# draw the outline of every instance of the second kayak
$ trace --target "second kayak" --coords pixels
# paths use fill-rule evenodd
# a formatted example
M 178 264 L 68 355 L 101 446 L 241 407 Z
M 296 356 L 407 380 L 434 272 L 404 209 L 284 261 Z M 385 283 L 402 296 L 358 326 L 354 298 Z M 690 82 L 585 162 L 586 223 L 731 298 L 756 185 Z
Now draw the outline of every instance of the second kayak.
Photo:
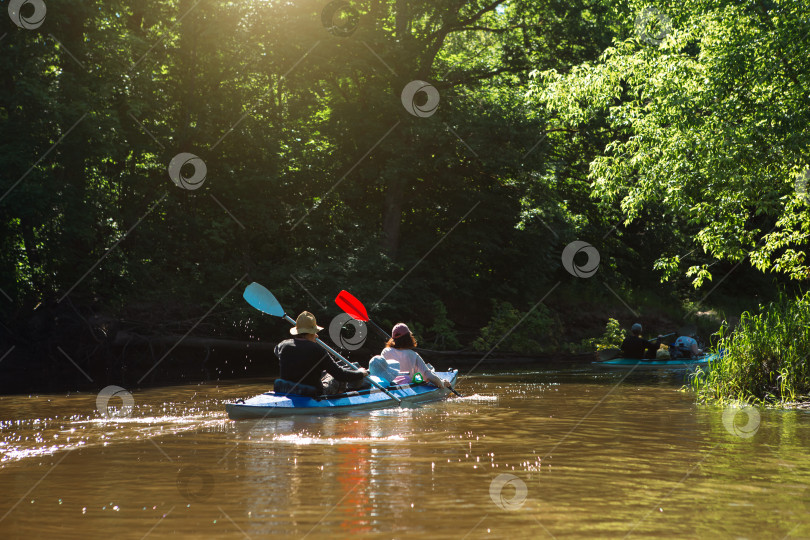
M 704 355 L 692 358 L 686 358 L 671 360 L 620 358 L 616 358 L 603 361 L 596 361 L 591 364 L 602 369 L 619 369 L 628 370 L 632 369 L 641 370 L 648 370 L 652 369 L 659 370 L 663 369 L 676 370 L 694 369 L 698 367 L 705 368 L 709 367 L 710 363 L 718 358 L 718 354 Z

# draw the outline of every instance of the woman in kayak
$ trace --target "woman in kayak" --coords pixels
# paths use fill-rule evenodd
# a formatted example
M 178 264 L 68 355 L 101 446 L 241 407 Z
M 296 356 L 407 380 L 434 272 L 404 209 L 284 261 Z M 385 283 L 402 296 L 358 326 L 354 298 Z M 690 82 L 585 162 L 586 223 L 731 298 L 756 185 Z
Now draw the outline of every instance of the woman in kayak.
M 431 369 L 426 364 L 419 354 L 413 350 L 418 344 L 409 329 L 404 323 L 398 323 L 393 327 L 391 335 L 386 347 L 381 354 L 387 361 L 394 361 L 399 363 L 399 375 L 394 380 L 394 384 L 409 384 L 418 372 L 423 379 L 439 388 L 445 387 L 449 388 L 453 387 L 450 382 L 441 378 Z

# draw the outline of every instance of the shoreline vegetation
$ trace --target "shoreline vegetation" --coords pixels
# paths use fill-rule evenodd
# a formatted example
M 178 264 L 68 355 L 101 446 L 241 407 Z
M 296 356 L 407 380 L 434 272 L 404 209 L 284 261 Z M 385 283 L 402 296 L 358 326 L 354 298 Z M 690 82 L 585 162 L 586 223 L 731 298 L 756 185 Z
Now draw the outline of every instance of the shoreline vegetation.
M 99 302 L 43 302 L 26 318 L 17 318 L 8 333 L 14 337 L 1 349 L 10 351 L 0 364 L 0 394 L 12 394 L 100 389 L 111 383 L 131 388 L 272 375 L 277 363 L 272 351 L 276 343 L 289 329 L 266 317 L 256 317 L 238 296 L 200 322 L 193 307 L 153 303 L 128 306 L 126 310 L 112 309 Z M 390 307 L 377 319 L 384 328 L 392 326 L 394 316 L 403 318 L 414 329 L 425 358 L 439 366 L 469 367 L 483 359 L 481 370 L 490 365 L 522 365 L 591 360 L 598 343 L 614 340 L 636 320 L 631 311 L 608 304 L 602 296 L 587 303 L 566 292 L 548 306 L 540 305 L 530 312 L 503 300 L 477 303 L 479 313 L 449 314 L 443 302 L 436 300 L 425 310 L 392 312 Z M 639 290 L 626 297 L 650 328 L 671 328 L 689 308 Z M 362 349 L 348 352 L 353 360 L 364 363 L 384 345 L 374 333 L 368 334 Z M 330 317 L 339 311 L 333 306 L 317 309 L 325 341 L 333 342 L 329 333 Z M 294 303 L 301 295 L 285 294 Z M 736 312 L 735 304 L 724 311 Z
M 723 352 L 722 358 L 712 364 L 709 372 L 699 374 L 692 379 L 691 386 L 699 400 L 707 402 L 724 402 L 733 401 L 767 406 L 807 408 L 810 396 L 810 292 L 793 299 L 781 294 L 775 301 L 760 306 L 757 312 L 745 312 L 741 315 L 739 324 L 732 330 L 725 324 L 717 333 L 718 340 L 715 350 Z
M 784 291 L 773 300 L 746 311 L 736 320 L 730 314 L 739 312 L 740 304 L 731 302 L 688 318 L 695 305 L 686 302 L 664 310 L 665 300 L 657 297 L 635 305 L 644 314 L 637 317 L 586 305 L 586 311 L 557 304 L 543 305 L 529 314 L 504 301 L 491 301 L 491 316 L 484 327 L 457 326 L 440 300 L 433 303 L 430 318 L 408 320 L 417 331 L 421 355 L 438 366 L 470 367 L 485 358 L 481 367 L 589 363 L 600 350 L 618 348 L 632 321 L 642 320 L 646 335 L 666 334 L 679 327 L 676 321 L 690 320 L 689 326 L 707 341 L 708 349 L 726 352 L 710 371 L 692 378 L 688 386 L 700 401 L 798 408 L 810 408 L 810 292 L 793 299 Z M 264 319 L 254 331 L 245 333 L 204 324 L 188 335 L 181 326 L 139 326 L 131 320 L 117 320 L 81 305 L 43 305 L 29 322 L 28 331 L 0 366 L 0 395 L 93 390 L 113 383 L 135 388 L 237 379 L 272 377 L 275 372 L 274 342 L 287 331 Z M 377 338 L 372 333 L 361 348 L 347 353 L 362 364 L 376 352 Z M 161 365 L 146 378 L 139 379 L 160 361 Z M 384 328 L 392 324 L 387 318 L 379 319 Z M 351 339 L 351 326 L 345 327 L 346 338 Z

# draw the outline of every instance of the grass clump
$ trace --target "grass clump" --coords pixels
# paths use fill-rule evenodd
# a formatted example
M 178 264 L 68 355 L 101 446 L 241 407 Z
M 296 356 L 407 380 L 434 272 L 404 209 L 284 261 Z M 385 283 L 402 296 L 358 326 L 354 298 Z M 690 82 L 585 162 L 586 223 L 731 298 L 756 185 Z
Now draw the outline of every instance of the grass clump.
M 701 399 L 715 401 L 734 401 L 770 404 L 778 404 L 810 399 L 810 291 L 797 298 L 790 299 L 781 294 L 775 302 L 760 306 L 758 313 L 744 312 L 736 329 L 732 333 L 727 325 L 723 325 L 717 334 L 719 338 L 717 350 L 723 352 L 722 358 L 712 363 L 710 371 L 702 376 L 693 378 L 691 385 Z

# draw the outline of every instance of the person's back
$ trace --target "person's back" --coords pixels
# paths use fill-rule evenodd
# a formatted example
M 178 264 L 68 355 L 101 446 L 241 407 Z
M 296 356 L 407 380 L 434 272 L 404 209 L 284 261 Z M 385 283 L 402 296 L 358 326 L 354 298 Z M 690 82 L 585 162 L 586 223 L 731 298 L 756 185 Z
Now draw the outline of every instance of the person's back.
M 679 336 L 672 345 L 671 349 L 673 349 L 673 357 L 692 357 L 700 355 L 702 352 L 699 348 L 696 340 L 689 336 Z
M 642 338 L 641 339 L 642 327 L 640 323 L 635 323 L 631 328 L 631 334 L 624 339 L 621 345 L 621 349 L 624 357 L 635 359 L 650 359 L 655 358 L 662 336 L 659 335 L 656 344 Z
M 363 369 L 355 370 L 344 369 L 333 360 L 317 343 L 317 331 L 324 329 L 317 325 L 314 315 L 308 312 L 301 312 L 296 321 L 296 326 L 290 329 L 293 338 L 280 342 L 275 349 L 275 353 L 279 360 L 280 372 L 278 386 L 286 393 L 309 395 L 321 395 L 324 391 L 322 375 L 325 370 L 335 381 L 349 383 L 358 383 L 362 381 L 367 372 Z
M 321 371 L 325 368 L 317 369 L 318 365 L 328 357 L 327 353 L 317 344 L 304 338 L 293 338 L 280 342 L 275 349 L 275 353 L 279 360 L 279 377 L 289 381 L 293 381 L 312 386 L 320 386 L 321 378 Z
M 399 370 L 400 374 L 406 374 L 411 377 L 418 372 L 423 374 L 428 369 L 422 358 L 414 351 L 410 349 L 398 349 L 391 347 L 386 347 L 380 354 L 387 360 L 391 360 L 399 362 Z
M 648 348 L 648 341 L 643 339 L 636 335 L 630 335 L 625 338 L 621 345 L 622 355 L 627 358 L 639 359 L 643 359 Z

